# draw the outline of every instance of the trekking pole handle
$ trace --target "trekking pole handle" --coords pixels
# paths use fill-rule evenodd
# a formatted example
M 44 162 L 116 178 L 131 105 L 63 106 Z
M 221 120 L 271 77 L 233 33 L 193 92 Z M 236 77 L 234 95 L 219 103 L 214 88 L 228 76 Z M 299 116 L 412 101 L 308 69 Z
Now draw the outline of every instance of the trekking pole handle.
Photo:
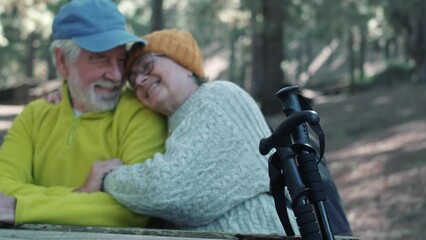
M 284 114 L 289 117 L 295 113 L 302 111 L 298 97 L 298 86 L 290 86 L 281 89 L 276 93 L 275 97 L 278 98 L 282 105 Z M 305 144 L 309 143 L 309 135 L 307 127 L 305 123 L 301 123 L 292 134 L 293 139 L 294 143 L 299 144 Z M 318 121 L 319 123 L 319 116 Z
M 292 130 L 299 128 L 301 124 L 307 122 L 311 124 L 318 124 L 320 120 L 319 115 L 315 111 L 309 110 L 304 111 L 295 113 L 290 116 L 283 122 L 277 127 L 270 137 L 261 139 L 259 147 L 259 152 L 263 155 L 267 154 L 274 148 L 281 146 L 286 146 L 291 147 L 292 145 L 290 137 L 291 133 L 292 135 Z

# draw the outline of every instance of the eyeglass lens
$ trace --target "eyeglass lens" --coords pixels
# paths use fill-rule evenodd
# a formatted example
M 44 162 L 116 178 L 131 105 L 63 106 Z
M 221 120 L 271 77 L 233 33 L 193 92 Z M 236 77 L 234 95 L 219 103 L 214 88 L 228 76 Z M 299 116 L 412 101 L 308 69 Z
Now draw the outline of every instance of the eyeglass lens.
M 150 54 L 145 54 L 135 61 L 134 65 L 138 65 L 137 69 L 132 69 L 132 71 L 129 78 L 129 82 L 132 87 L 135 88 L 136 81 L 137 77 L 141 74 L 145 75 L 149 75 L 152 71 L 154 67 L 154 61 L 155 63 L 154 57 Z

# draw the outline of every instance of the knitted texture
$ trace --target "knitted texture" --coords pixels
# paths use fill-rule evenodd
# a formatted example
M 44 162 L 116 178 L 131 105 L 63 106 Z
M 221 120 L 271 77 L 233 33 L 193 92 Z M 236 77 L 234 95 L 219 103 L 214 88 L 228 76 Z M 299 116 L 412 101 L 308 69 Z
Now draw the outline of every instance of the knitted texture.
M 272 197 L 269 193 L 269 182 L 267 157 L 260 155 L 258 149 L 260 139 L 269 136 L 271 132 L 263 116 L 255 102 L 249 95 L 236 85 L 227 81 L 216 81 L 202 85 L 169 119 L 169 137 L 166 141 L 166 154 L 157 154 L 142 164 L 122 167 L 106 176 L 104 188 L 120 203 L 136 212 L 161 218 L 171 222 L 181 229 L 236 233 L 273 233 L 284 234 L 283 228 L 277 215 Z M 297 233 L 294 216 L 291 221 Z
M 203 66 L 203 55 L 196 41 L 190 33 L 176 29 L 168 29 L 164 30 L 156 31 L 142 37 L 148 41 L 148 45 L 138 44 L 134 44 L 130 50 L 128 55 L 127 66 L 127 72 L 130 73 L 130 69 L 137 58 L 147 53 L 155 53 L 164 54 L 169 58 L 173 60 L 182 66 L 188 69 L 196 75 L 203 78 L 205 77 Z

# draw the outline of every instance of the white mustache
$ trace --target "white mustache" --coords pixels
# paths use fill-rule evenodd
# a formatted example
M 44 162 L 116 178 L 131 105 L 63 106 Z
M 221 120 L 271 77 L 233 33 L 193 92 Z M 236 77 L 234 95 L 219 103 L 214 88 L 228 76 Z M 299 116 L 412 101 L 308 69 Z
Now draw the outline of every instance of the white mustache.
M 109 80 L 99 80 L 93 83 L 93 87 L 99 86 L 98 87 L 113 89 L 116 88 L 119 88 L 124 84 L 120 83 L 113 82 Z

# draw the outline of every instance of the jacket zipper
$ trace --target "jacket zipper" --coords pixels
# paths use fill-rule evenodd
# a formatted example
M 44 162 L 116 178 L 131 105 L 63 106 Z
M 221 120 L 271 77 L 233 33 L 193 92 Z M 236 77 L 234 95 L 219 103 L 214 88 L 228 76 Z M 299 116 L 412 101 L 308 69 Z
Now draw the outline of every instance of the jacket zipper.
M 68 138 L 68 144 L 71 145 L 73 141 L 76 129 L 77 128 L 78 118 L 74 118 L 71 126 L 70 131 Z

